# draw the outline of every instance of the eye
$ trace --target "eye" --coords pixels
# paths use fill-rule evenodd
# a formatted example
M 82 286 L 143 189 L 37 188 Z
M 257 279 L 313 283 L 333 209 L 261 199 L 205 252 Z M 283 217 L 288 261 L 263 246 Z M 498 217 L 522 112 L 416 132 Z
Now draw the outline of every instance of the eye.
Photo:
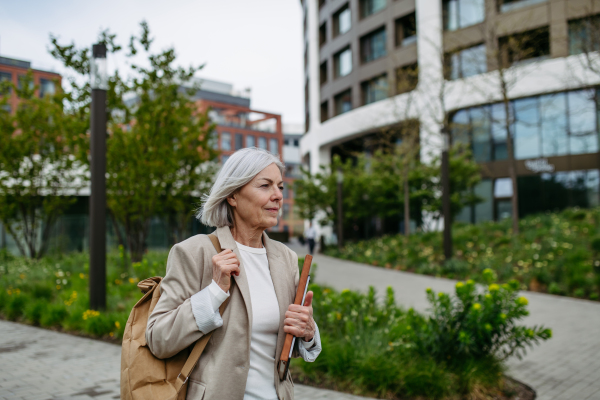
M 269 185 L 268 184 L 264 184 L 259 187 L 262 187 L 267 188 Z
M 285 187 L 281 186 L 278 188 L 282 191 L 285 189 L 283 188 Z

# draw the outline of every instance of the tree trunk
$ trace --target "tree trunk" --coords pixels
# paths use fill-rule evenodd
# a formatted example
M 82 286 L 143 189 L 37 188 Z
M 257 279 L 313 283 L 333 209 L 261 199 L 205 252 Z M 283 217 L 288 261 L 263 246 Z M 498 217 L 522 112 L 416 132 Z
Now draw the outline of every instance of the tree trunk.
M 505 125 L 507 140 L 507 146 L 509 174 L 511 181 L 513 194 L 511 199 L 512 213 L 512 224 L 513 234 L 519 234 L 519 221 L 518 198 L 518 193 L 516 169 L 516 163 L 514 155 L 514 149 L 511 128 L 512 122 L 510 112 L 510 102 L 508 98 L 507 89 L 504 80 L 503 74 L 501 74 L 502 87 L 504 108 L 505 112 Z
M 409 192 L 408 168 L 406 166 L 404 176 L 404 234 L 408 237 L 410 233 L 410 216 L 409 214 L 410 210 L 409 197 L 410 199 Z

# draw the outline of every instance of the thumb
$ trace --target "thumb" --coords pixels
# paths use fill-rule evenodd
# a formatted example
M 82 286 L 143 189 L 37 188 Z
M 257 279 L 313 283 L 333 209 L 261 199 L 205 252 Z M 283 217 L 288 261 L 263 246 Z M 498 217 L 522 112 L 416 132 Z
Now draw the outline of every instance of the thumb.
M 308 307 L 312 305 L 313 293 L 312 291 L 308 291 L 305 298 L 304 305 L 306 307 Z

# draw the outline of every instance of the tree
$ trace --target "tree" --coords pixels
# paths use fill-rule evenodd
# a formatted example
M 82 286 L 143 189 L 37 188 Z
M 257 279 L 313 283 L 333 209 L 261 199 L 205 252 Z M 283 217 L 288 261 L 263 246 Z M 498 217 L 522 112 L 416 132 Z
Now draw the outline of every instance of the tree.
M 219 154 L 209 145 L 209 139 L 214 127 L 208 120 L 208 111 L 200 111 L 190 95 L 198 88 L 192 85 L 192 90 L 183 90 L 181 86 L 191 81 L 194 75 L 203 66 L 186 69 L 174 66 L 176 55 L 173 47 L 157 53 L 150 52 L 153 41 L 147 23 L 141 22 L 141 36 L 132 36 L 129 41 L 127 57 L 131 66 L 131 77 L 122 80 L 117 70 L 111 77 L 108 91 L 109 135 L 107 142 L 107 204 L 111 217 L 124 228 L 126 244 L 133 261 L 140 261 L 146 249 L 151 217 L 170 213 L 178 232 L 174 239 L 182 239 L 185 225 L 190 220 L 195 196 L 213 178 L 215 167 L 207 164 Z M 89 49 L 77 50 L 74 45 L 60 45 L 56 38 L 52 38 L 52 54 L 79 75 L 87 75 L 89 68 Z M 79 109 L 81 114 L 89 115 L 89 97 L 91 92 L 88 84 L 79 86 L 74 82 L 74 91 L 79 92 L 71 96 L 75 107 Z M 116 53 L 122 49 L 115 42 L 116 37 L 105 31 L 100 34 L 100 41 L 106 41 L 109 52 Z M 81 149 L 88 149 L 87 138 L 83 137 Z M 146 59 L 139 63 L 136 57 L 142 51 Z M 123 101 L 126 95 L 132 96 L 128 101 Z
M 48 249 L 50 232 L 57 219 L 76 199 L 72 196 L 87 183 L 87 168 L 73 156 L 73 139 L 87 130 L 87 124 L 63 108 L 65 96 L 60 90 L 55 95 L 47 95 L 41 98 L 35 95 L 36 88 L 33 84 L 33 77 L 30 71 L 24 78 L 20 87 L 8 84 L 4 89 L 14 90 L 19 98 L 18 108 L 12 114 L 3 107 L 9 98 L 5 95 L 0 101 L 0 220 L 14 240 L 21 254 L 33 258 L 41 258 Z
M 600 78 L 600 14 L 592 15 L 573 21 L 569 22 L 569 53 L 575 55 L 580 55 L 579 59 L 584 69 L 593 73 L 598 78 Z

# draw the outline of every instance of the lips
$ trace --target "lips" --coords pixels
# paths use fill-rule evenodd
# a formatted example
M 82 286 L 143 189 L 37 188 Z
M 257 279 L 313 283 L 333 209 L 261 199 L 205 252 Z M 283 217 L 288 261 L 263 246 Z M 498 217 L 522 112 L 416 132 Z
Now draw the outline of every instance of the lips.
M 280 208 L 276 208 L 276 207 L 274 208 L 267 208 L 266 210 L 270 212 L 277 213 L 278 213 L 279 209 Z

